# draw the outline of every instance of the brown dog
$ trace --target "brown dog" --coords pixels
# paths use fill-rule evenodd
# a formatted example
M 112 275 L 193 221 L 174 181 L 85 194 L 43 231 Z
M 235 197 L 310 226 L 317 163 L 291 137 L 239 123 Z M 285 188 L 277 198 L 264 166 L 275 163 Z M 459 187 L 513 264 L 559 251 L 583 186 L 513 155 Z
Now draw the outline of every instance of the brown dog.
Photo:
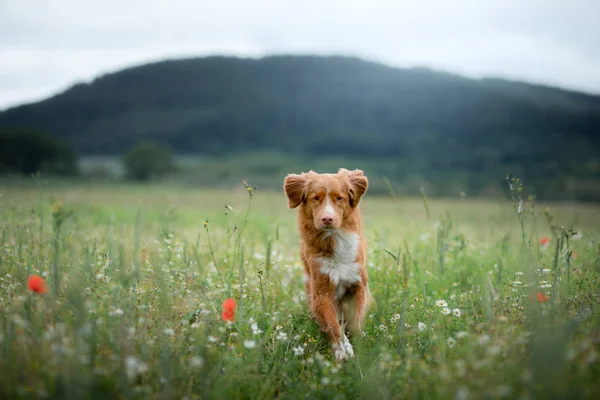
M 362 233 L 362 223 L 358 204 L 368 188 L 368 180 L 361 170 L 350 171 L 345 169 L 340 169 L 337 174 L 319 174 L 312 171 L 298 175 L 290 174 L 284 179 L 284 190 L 288 198 L 290 208 L 299 207 L 298 222 L 301 240 L 301 258 L 305 267 L 305 285 L 308 305 L 314 318 L 318 321 L 323 331 L 328 334 L 336 360 L 342 360 L 354 356 L 354 351 L 340 325 L 340 321 L 347 321 L 349 332 L 354 335 L 361 333 L 366 311 L 372 299 L 368 286 L 368 277 L 366 267 L 366 243 Z

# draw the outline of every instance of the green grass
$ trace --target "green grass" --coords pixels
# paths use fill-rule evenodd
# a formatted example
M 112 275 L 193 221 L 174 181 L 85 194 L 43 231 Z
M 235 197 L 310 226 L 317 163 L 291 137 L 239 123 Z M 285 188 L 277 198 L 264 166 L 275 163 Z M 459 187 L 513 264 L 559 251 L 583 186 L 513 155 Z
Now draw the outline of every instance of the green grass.
M 0 398 L 171 398 L 175 399 L 236 398 L 600 398 L 600 319 L 598 307 L 600 276 L 600 207 L 588 204 L 538 204 L 518 214 L 510 200 L 493 202 L 466 198 L 449 201 L 366 196 L 361 204 L 369 247 L 369 277 L 376 305 L 369 311 L 363 337 L 352 339 L 357 357 L 343 364 L 334 363 L 327 340 L 310 318 L 305 306 L 295 210 L 287 210 L 284 193 L 248 192 L 243 186 L 231 191 L 205 190 L 168 186 L 13 184 L 0 189 Z M 43 274 L 51 290 L 43 295 L 27 291 L 28 274 Z M 230 296 L 237 301 L 236 319 L 231 325 L 221 320 L 221 303 Z M 435 300 L 444 300 L 461 315 L 445 315 Z M 535 300 L 538 291 L 550 296 L 545 304 Z M 548 247 L 539 245 L 542 236 L 551 238 Z M 573 237 L 563 232 L 571 228 L 581 233 Z

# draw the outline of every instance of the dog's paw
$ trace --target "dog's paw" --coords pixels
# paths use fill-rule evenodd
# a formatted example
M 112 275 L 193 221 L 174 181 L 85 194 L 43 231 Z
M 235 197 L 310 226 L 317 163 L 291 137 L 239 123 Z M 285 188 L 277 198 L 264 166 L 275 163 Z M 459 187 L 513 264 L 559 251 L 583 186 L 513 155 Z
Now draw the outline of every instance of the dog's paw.
M 344 361 L 351 358 L 355 356 L 353 348 L 347 337 L 344 335 L 340 343 L 332 345 L 332 350 L 333 350 L 336 361 Z
M 345 349 L 347 354 L 348 354 L 349 358 L 354 358 L 354 352 L 353 347 L 348 338 L 347 339 L 346 335 L 343 336 L 342 345 Z

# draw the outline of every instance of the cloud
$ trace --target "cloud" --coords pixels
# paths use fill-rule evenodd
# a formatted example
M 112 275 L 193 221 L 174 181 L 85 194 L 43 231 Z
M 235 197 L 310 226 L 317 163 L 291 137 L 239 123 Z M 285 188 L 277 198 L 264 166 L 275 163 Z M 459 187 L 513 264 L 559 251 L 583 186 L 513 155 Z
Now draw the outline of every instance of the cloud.
M 526 80 L 600 93 L 600 2 L 593 0 L 574 0 L 568 3 L 554 0 L 515 0 L 493 1 L 478 0 L 396 1 L 309 0 L 303 1 L 233 1 L 177 0 L 169 1 L 147 0 L 81 2 L 74 0 L 3 0 L 0 4 L 0 108 L 48 96 L 74 83 L 131 65 L 167 58 L 212 54 L 216 53 L 249 56 L 279 53 L 351 54 L 397 66 L 423 65 L 476 77 L 495 76 Z

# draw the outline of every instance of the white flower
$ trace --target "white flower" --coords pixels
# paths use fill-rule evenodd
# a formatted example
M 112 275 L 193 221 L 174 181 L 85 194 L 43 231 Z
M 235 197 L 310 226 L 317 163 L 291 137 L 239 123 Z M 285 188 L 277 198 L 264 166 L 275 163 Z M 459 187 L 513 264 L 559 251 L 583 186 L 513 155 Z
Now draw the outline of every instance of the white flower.
M 442 313 L 445 315 L 449 315 L 451 312 L 450 308 L 446 307 L 445 306 L 442 310 Z
M 459 387 L 454 396 L 454 400 L 466 400 L 469 398 L 470 392 L 467 386 L 462 386 L 460 387 Z
M 244 347 L 248 349 L 252 349 L 256 347 L 256 341 L 252 340 L 244 340 Z
M 123 310 L 119 308 L 118 308 L 110 311 L 109 314 L 111 316 L 120 316 L 124 314 Z
M 420 332 L 426 331 L 424 330 L 428 327 L 427 326 L 425 323 L 420 322 L 419 321 L 417 327 Z
M 455 307 L 452 311 L 453 315 L 458 318 L 459 317 L 461 316 L 461 312 L 460 309 L 456 308 Z
M 287 340 L 287 333 L 281 331 L 277 334 L 276 339 L 277 340 L 283 341 Z
M 487 348 L 486 352 L 488 355 L 493 357 L 496 356 L 501 353 L 502 350 L 500 346 L 496 345 L 494 345 Z
M 523 272 L 515 272 L 515 275 L 519 276 L 523 275 Z
M 264 332 L 260 329 L 258 327 L 257 323 L 252 323 L 251 326 L 252 334 L 255 335 L 259 335 Z
M 459 331 L 458 333 L 457 331 L 456 337 L 457 339 L 461 339 L 466 338 L 469 334 L 468 332 L 464 331 Z
M 198 356 L 195 356 L 191 358 L 190 363 L 191 367 L 198 368 L 202 367 L 204 364 L 204 360 L 203 358 Z
M 170 328 L 167 328 L 163 330 L 163 333 L 167 335 L 168 336 L 172 336 L 176 333 L 175 332 L 174 330 Z
M 302 356 L 304 354 L 304 350 L 303 346 L 299 345 L 299 346 L 292 348 L 292 350 L 295 356 Z
M 126 373 L 130 380 L 139 375 L 147 372 L 148 368 L 147 364 L 139 360 L 133 356 L 128 356 L 125 361 Z
M 524 204 L 522 199 L 519 199 L 518 208 L 517 207 L 517 212 L 519 215 L 522 214 L 522 213 L 524 209 Z
M 456 344 L 456 340 L 454 338 L 450 337 L 448 337 L 446 341 L 448 346 L 451 348 L 455 346 Z
M 421 235 L 420 235 L 419 239 L 424 242 L 428 241 L 431 237 L 431 234 L 429 233 L 425 233 Z
M 321 379 L 321 383 L 324 385 L 328 385 L 330 383 L 330 379 L 328 377 L 324 377 Z
M 412 309 L 416 308 L 415 307 L 415 304 L 411 304 L 410 307 Z
M 387 331 L 388 327 L 382 324 L 379 326 L 379 329 L 382 331 Z
M 209 342 L 213 343 L 217 343 L 218 342 L 218 338 L 214 336 L 209 336 L 208 338 Z
M 547 273 L 551 272 L 551 269 L 546 268 L 541 270 L 543 271 L 541 272 Z
M 521 285 L 522 283 L 523 282 L 517 280 L 512 283 L 515 285 Z
M 486 334 L 482 334 L 477 340 L 479 345 L 483 347 L 487 345 L 490 341 L 490 336 Z
M 438 299 L 440 300 L 436 300 L 435 304 L 439 307 L 447 307 L 448 305 L 446 301 L 444 300 Z

